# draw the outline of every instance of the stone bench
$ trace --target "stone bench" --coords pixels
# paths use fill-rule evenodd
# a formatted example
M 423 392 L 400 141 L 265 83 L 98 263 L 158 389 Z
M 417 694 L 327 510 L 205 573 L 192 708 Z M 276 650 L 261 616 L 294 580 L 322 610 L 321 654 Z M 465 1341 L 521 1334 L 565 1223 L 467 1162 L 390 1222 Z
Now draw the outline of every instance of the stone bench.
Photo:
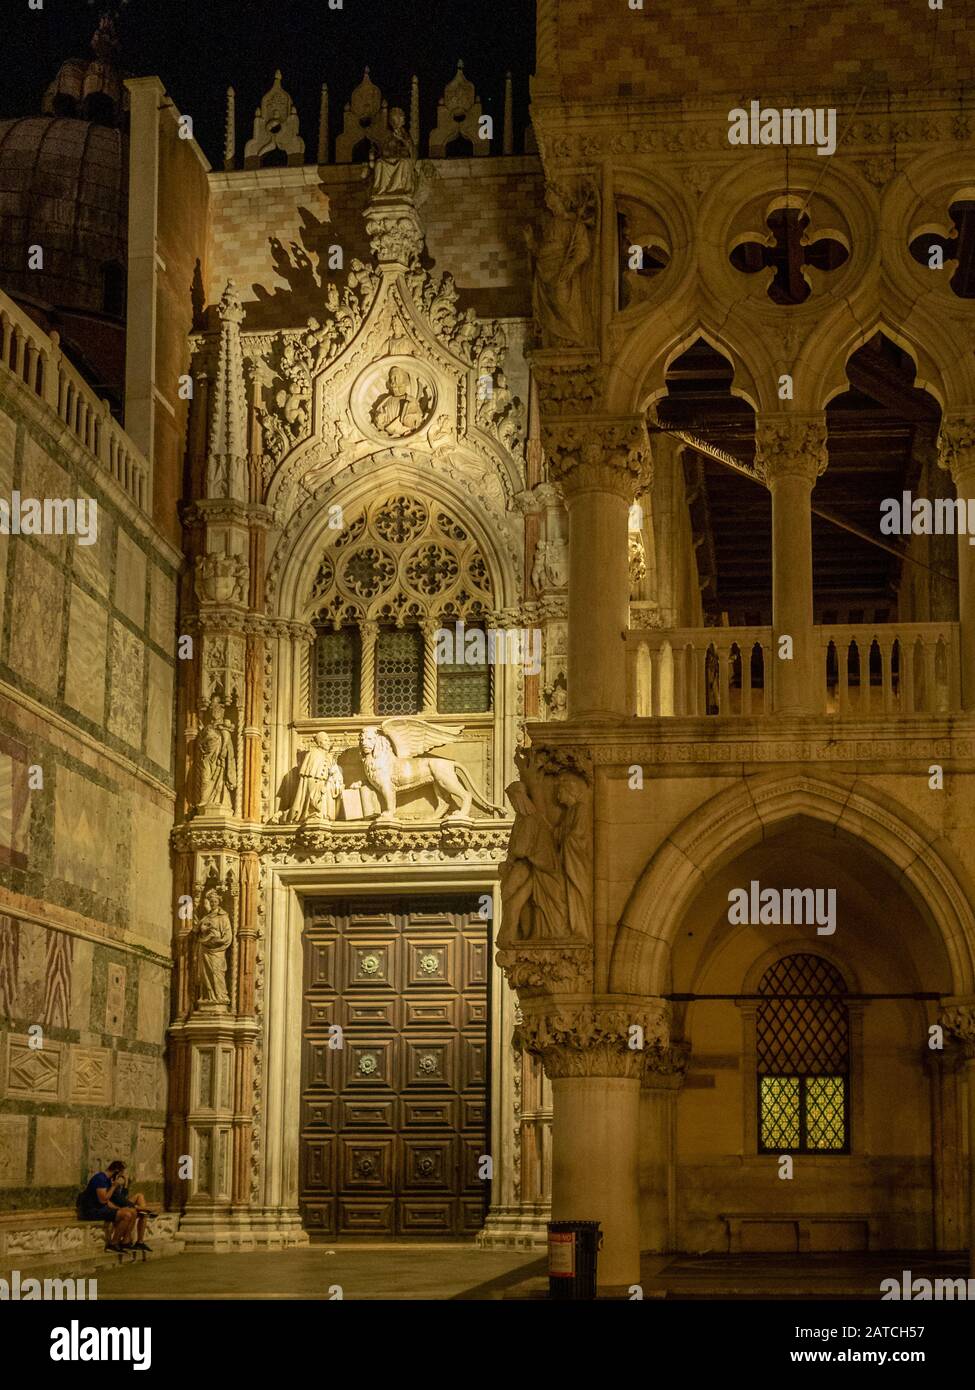
M 831 1213 L 763 1212 L 752 1211 L 720 1214 L 728 1229 L 728 1254 L 757 1253 L 802 1253 L 840 1251 L 867 1251 L 877 1248 L 877 1219 L 870 1214 L 842 1212 Z
M 124 1260 L 132 1261 L 134 1255 L 105 1251 L 107 1222 L 80 1222 L 73 1210 L 66 1208 L 0 1214 L 0 1277 L 9 1281 L 12 1270 L 19 1269 L 22 1275 L 66 1274 L 79 1275 L 101 1268 L 110 1268 Z M 152 1245 L 152 1252 L 134 1252 L 135 1257 L 157 1259 L 181 1253 L 186 1243 L 177 1236 L 179 1218 L 176 1213 L 162 1213 L 149 1224 L 146 1242 Z

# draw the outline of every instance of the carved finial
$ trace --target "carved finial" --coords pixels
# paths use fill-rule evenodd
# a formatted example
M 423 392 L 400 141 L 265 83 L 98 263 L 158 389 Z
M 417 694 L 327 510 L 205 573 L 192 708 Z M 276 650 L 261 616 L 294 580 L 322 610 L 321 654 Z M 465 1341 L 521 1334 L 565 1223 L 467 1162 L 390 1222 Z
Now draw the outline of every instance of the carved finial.
M 319 128 L 318 147 L 318 165 L 328 164 L 329 144 L 329 128 L 328 89 L 327 84 L 323 83 L 321 91 Z
M 299 120 L 297 110 L 289 94 L 281 88 L 281 70 L 276 70 L 273 86 L 265 94 L 255 114 L 253 137 L 245 144 L 244 157 L 245 169 L 257 168 L 266 156 L 276 150 L 284 153 L 290 166 L 301 165 L 304 161 L 305 144 L 299 135 Z
M 411 84 L 410 129 L 411 137 L 415 145 L 419 150 L 420 134 L 419 91 L 418 77 L 414 73 Z
M 231 85 L 227 90 L 226 118 L 225 133 L 224 160 L 224 168 L 228 170 L 233 169 L 235 157 L 235 89 Z
M 502 153 L 510 156 L 513 152 L 513 100 L 512 77 L 511 72 L 507 71 L 505 80 Z

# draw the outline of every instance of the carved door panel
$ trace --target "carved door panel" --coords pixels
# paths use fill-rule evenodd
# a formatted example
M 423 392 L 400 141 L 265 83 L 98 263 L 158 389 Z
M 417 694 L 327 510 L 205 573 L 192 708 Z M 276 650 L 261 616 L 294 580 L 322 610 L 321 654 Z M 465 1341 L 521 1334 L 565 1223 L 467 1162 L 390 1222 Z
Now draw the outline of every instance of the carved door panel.
M 306 917 L 301 1122 L 300 1200 L 304 1223 L 312 1237 L 467 1237 L 482 1228 L 490 1185 L 478 1176 L 479 1157 L 487 1152 L 489 924 L 477 914 L 477 898 L 430 898 L 310 902 Z

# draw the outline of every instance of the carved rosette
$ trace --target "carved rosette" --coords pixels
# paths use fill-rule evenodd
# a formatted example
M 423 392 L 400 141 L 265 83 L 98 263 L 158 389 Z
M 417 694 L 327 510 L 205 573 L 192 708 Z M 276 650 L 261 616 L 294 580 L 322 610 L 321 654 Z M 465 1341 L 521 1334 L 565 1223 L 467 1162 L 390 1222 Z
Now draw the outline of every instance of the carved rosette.
M 975 413 L 947 415 L 943 420 L 938 441 L 937 457 L 940 467 L 949 472 L 956 483 L 975 468 Z
M 940 1022 L 944 1030 L 959 1043 L 967 1059 L 975 1061 L 975 1004 L 964 1004 L 962 1005 L 951 1005 L 941 1011 Z
M 828 462 L 826 421 L 822 415 L 811 416 L 780 414 L 757 417 L 756 424 L 755 472 L 768 486 L 781 477 L 800 477 L 812 484 L 825 472 Z
M 548 462 L 550 480 L 561 484 L 566 495 L 593 490 L 613 493 L 630 503 L 638 493 L 649 488 L 652 481 L 651 453 L 645 423 L 642 417 L 573 417 L 542 420 L 542 440 Z
M 581 1002 L 577 1000 L 548 1001 L 537 1010 L 526 1004 L 514 1037 L 515 1046 L 540 1058 L 550 1079 L 593 1076 L 641 1079 L 644 1075 L 646 1050 L 669 1047 L 671 1005 L 664 999 L 634 999 L 630 1005 L 623 996 Z

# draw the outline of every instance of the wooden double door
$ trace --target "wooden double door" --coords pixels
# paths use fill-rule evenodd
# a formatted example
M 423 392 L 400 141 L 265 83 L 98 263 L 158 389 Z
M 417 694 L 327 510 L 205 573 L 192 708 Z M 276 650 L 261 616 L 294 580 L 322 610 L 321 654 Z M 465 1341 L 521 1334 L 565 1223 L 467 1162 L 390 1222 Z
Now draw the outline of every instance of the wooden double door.
M 488 1154 L 488 1037 L 491 922 L 479 916 L 477 896 L 310 901 L 306 910 L 304 946 L 304 1003 L 301 1094 L 300 1206 L 310 1237 L 469 1237 L 483 1226 L 490 1192 L 483 1157 Z

